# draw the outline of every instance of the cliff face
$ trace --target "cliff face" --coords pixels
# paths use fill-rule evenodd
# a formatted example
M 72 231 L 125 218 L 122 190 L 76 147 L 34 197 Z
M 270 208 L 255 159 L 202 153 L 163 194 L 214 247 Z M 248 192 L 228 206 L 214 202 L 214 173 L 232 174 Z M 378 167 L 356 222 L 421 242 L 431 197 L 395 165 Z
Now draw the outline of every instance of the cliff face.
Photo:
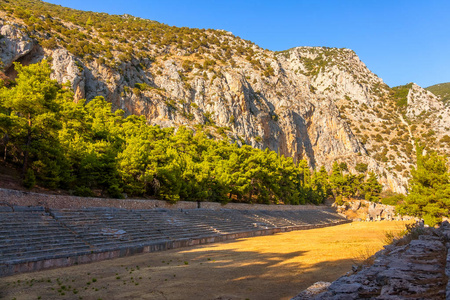
M 333 161 L 346 162 L 353 173 L 357 163 L 363 163 L 378 174 L 385 188 L 398 192 L 405 192 L 410 167 L 413 162 L 413 139 L 418 136 L 414 132 L 427 133 L 428 128 L 438 128 L 436 135 L 441 138 L 449 131 L 448 109 L 443 111 L 443 104 L 430 93 L 413 84 L 408 96 L 408 106 L 406 114 L 397 109 L 390 88 L 364 65 L 353 51 L 346 49 L 300 47 L 277 53 L 265 50 L 223 31 L 207 31 L 202 42 L 209 51 L 190 51 L 168 45 L 154 44 L 149 39 L 142 49 L 151 55 L 123 58 L 120 50 L 109 50 L 111 63 L 106 62 L 101 53 L 93 60 L 94 52 L 88 56 L 77 56 L 62 42 L 48 46 L 47 40 L 59 34 L 50 29 L 46 32 L 32 31 L 18 18 L 4 12 L 0 16 L 0 58 L 3 64 L 3 76 L 14 77 L 13 62 L 32 63 L 46 58 L 51 60 L 54 79 L 61 83 L 70 82 L 77 100 L 104 96 L 117 109 L 122 109 L 128 114 L 146 115 L 149 123 L 164 127 L 185 125 L 193 128 L 199 124 L 208 127 L 213 136 L 259 148 L 269 148 L 296 160 L 307 159 L 311 167 L 325 166 L 329 170 Z M 87 33 L 112 49 L 121 49 L 107 41 L 98 29 L 81 27 L 53 16 L 51 20 L 81 34 Z M 433 118 L 423 121 L 422 117 L 429 112 Z M 444 152 L 449 147 L 435 143 Z M 212 38 L 216 44 L 206 44 Z M 244 46 L 246 54 L 239 53 Z
M 434 136 L 436 141 L 433 145 L 435 149 L 440 149 L 443 153 L 448 153 L 450 139 L 448 135 L 450 128 L 450 108 L 448 104 L 441 101 L 437 96 L 415 84 L 412 84 L 407 96 L 407 110 L 406 114 L 412 125 L 422 125 L 423 129 L 422 136 L 426 138 Z

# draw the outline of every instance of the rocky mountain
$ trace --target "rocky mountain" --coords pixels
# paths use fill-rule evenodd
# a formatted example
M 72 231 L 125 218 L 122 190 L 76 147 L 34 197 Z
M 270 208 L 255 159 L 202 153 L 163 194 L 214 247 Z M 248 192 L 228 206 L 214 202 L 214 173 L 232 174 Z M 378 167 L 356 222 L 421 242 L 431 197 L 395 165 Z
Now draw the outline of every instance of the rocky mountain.
M 226 31 L 178 28 L 126 15 L 118 16 L 74 10 L 33 0 L 11 0 L 0 5 L 0 43 L 1 75 L 3 79 L 14 78 L 14 62 L 28 64 L 47 59 L 51 61 L 54 78 L 61 83 L 69 82 L 74 91 L 76 100 L 104 96 L 117 109 L 123 109 L 126 114 L 145 115 L 150 124 L 163 126 L 184 126 L 209 130 L 211 136 L 259 148 L 269 148 L 296 160 L 306 159 L 312 168 L 324 165 L 330 170 L 333 161 L 346 162 L 350 171 L 356 172 L 355 166 L 363 164 L 378 174 L 386 190 L 406 192 L 407 182 L 414 159 L 414 139 L 420 139 L 428 146 L 446 154 L 449 149 L 450 108 L 431 93 L 414 84 L 390 89 L 378 76 L 371 72 L 352 50 L 321 47 L 299 47 L 280 52 L 265 50 Z

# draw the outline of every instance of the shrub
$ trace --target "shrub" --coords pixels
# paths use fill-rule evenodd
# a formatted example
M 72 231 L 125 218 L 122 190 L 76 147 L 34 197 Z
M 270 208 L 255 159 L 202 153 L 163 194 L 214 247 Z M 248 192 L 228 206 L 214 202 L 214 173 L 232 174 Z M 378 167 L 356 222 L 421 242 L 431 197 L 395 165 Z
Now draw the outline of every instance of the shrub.
M 30 189 L 34 187 L 36 183 L 36 178 L 33 170 L 31 169 L 27 169 L 27 170 L 22 183 L 25 188 Z
M 185 60 L 182 64 L 182 68 L 183 68 L 185 72 L 191 72 L 193 69 L 193 65 L 192 61 L 188 60 Z
M 52 39 L 44 40 L 41 42 L 41 46 L 48 49 L 55 49 L 58 45 L 55 39 L 56 38 L 50 38 Z
M 78 186 L 73 193 L 75 196 L 86 197 L 93 197 L 94 195 L 94 194 L 90 188 L 83 186 Z
M 402 194 L 393 194 L 393 195 L 386 197 L 382 199 L 381 198 L 381 203 L 387 205 L 392 205 L 394 206 L 399 204 L 403 202 L 405 198 L 406 197 Z
M 368 169 L 368 165 L 364 163 L 357 163 L 355 167 L 356 171 L 358 171 L 360 173 L 365 173 Z

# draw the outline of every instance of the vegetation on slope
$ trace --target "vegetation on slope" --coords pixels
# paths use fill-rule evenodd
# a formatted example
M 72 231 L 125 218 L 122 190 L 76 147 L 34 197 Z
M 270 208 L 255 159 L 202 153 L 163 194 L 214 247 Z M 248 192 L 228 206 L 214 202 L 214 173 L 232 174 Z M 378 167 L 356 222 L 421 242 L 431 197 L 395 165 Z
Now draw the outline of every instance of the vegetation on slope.
M 103 72 L 117 74 L 121 82 L 114 92 L 120 95 L 122 100 L 136 97 L 144 101 L 150 98 L 164 101 L 172 114 L 189 122 L 193 121 L 197 115 L 202 115 L 209 125 L 213 125 L 214 113 L 210 109 L 206 110 L 203 106 L 199 107 L 189 99 L 174 96 L 169 90 L 157 83 L 155 79 L 163 77 L 165 73 L 165 63 L 170 60 L 175 65 L 186 95 L 191 93 L 196 84 L 196 79 L 209 80 L 211 85 L 216 78 L 223 78 L 222 70 L 245 66 L 266 79 L 274 74 L 274 70 L 270 65 L 271 52 L 263 50 L 251 42 L 242 39 L 223 30 L 201 29 L 170 26 L 153 21 L 126 15 L 111 15 L 100 13 L 80 11 L 34 0 L 12 0 L 5 3 L 0 2 L 1 20 L 8 21 L 14 24 L 20 24 L 20 30 L 38 42 L 44 49 L 51 50 L 59 48 L 66 49 L 76 57 L 76 62 L 80 70 L 94 68 Z M 134 107 L 127 107 L 127 113 L 135 113 Z M 110 85 L 112 81 L 108 80 L 103 84 Z M 116 88 L 109 86 L 112 91 Z
M 431 92 L 435 95 L 439 97 L 440 97 L 441 100 L 446 103 L 450 100 L 450 82 L 446 82 L 448 83 L 442 83 L 427 87 L 426 89 Z
M 28 34 L 36 38 L 44 48 L 52 49 L 60 46 L 67 49 L 76 56 L 88 61 L 96 61 L 100 64 L 105 64 L 115 68 L 122 63 L 136 60 L 144 65 L 148 59 L 153 60 L 159 57 L 166 57 L 181 51 L 185 57 L 184 66 L 186 70 L 191 70 L 195 63 L 197 68 L 206 69 L 211 68 L 216 64 L 229 65 L 234 66 L 235 62 L 232 58 L 233 54 L 244 57 L 258 70 L 267 71 L 265 66 L 254 56 L 255 50 L 260 48 L 251 42 L 242 39 L 222 30 L 200 29 L 170 26 L 154 21 L 139 18 L 127 15 L 114 15 L 76 10 L 35 0 L 11 0 L 6 3 L 0 4 L 0 8 L 8 14 L 22 20 L 27 27 Z
M 59 86 L 56 81 L 50 79 L 51 69 L 45 60 L 38 64 L 27 66 L 15 65 L 18 75 L 14 84 L 0 89 L 0 131 L 2 138 L 2 154 L 5 159 L 22 167 L 23 184 L 31 188 L 36 182 L 51 188 L 59 187 L 72 190 L 79 195 L 92 195 L 94 191 L 116 197 L 121 197 L 123 192 L 137 196 L 154 195 L 170 201 L 184 200 L 199 201 L 207 200 L 223 202 L 234 201 L 244 202 L 297 204 L 320 203 L 331 194 L 337 197 L 365 196 L 375 201 L 382 188 L 372 172 L 365 181 L 367 167 L 361 166 L 359 175 L 348 174 L 346 164 L 334 164 L 332 173 L 328 175 L 324 168 L 311 173 L 306 160 L 295 164 L 292 158 L 287 158 L 267 149 L 263 151 L 246 146 L 241 147 L 209 138 L 208 133 L 200 131 L 195 133 L 185 128 L 162 128 L 147 125 L 146 118 L 132 115 L 124 119 L 121 109 L 111 113 L 111 105 L 99 96 L 85 105 L 82 101 L 74 103 L 72 92 L 67 88 Z
M 412 87 L 412 83 L 408 83 L 410 84 L 394 87 L 391 89 L 392 93 L 391 97 L 394 99 L 396 104 L 403 113 L 406 109 L 407 105 L 407 98 L 409 91 Z

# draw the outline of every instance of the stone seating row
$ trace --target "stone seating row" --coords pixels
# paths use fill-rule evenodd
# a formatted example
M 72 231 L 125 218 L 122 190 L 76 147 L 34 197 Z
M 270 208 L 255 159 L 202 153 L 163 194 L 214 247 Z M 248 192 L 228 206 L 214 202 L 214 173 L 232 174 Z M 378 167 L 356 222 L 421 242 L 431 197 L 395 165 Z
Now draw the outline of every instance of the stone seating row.
M 338 215 L 328 210 L 268 211 L 252 211 L 224 209 L 218 210 L 199 209 L 181 210 L 160 209 L 144 210 L 130 210 L 114 208 L 54 209 L 45 209 L 41 207 L 10 207 L 0 206 L 0 265 L 7 265 L 48 259 L 58 257 L 70 257 L 137 246 L 145 246 L 153 243 L 186 239 L 202 238 L 281 227 L 299 227 L 309 225 L 331 224 L 344 219 Z
M 43 208 L 37 207 L 15 207 L 10 210 L 0 210 L 0 264 L 34 260 L 52 255 L 64 253 L 70 255 L 76 251 L 82 249 L 89 250 L 90 246 L 85 243 L 74 235 L 75 234 L 63 226 L 48 214 Z

